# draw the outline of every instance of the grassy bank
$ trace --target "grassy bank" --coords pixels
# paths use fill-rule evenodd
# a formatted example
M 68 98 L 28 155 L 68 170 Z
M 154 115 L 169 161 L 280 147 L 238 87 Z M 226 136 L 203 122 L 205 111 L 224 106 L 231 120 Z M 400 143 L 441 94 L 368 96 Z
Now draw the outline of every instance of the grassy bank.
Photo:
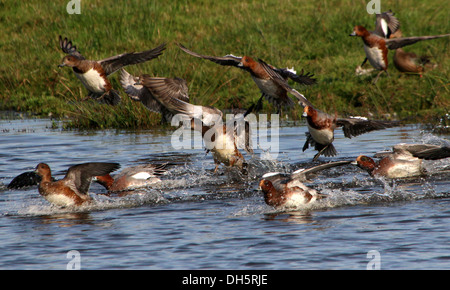
M 58 48 L 58 35 L 68 36 L 86 58 L 100 59 L 128 51 L 138 51 L 152 48 L 164 42 L 168 43 L 166 51 L 156 60 L 126 68 L 132 74 L 147 73 L 154 76 L 181 77 L 188 81 L 192 103 L 214 105 L 221 109 L 236 107 L 246 108 L 260 97 L 259 90 L 248 75 L 235 68 L 224 67 L 189 56 L 178 49 L 174 42 L 180 42 L 190 49 L 201 53 L 220 56 L 229 53 L 259 57 L 276 66 L 302 68 L 315 74 L 319 84 L 309 87 L 294 86 L 319 108 L 330 113 L 368 115 L 396 114 L 400 117 L 423 122 L 436 119 L 450 111 L 450 89 L 449 85 L 450 67 L 449 38 L 428 41 L 409 46 L 405 50 L 433 56 L 433 61 L 439 63 L 439 67 L 423 76 L 400 74 L 393 66 L 390 52 L 389 77 L 382 75 L 376 85 L 371 84 L 372 76 L 356 76 L 354 70 L 365 59 L 361 40 L 347 36 L 355 25 L 360 24 L 372 29 L 375 17 L 366 13 L 366 1 L 287 1 L 269 0 L 247 1 L 107 1 L 81 0 L 81 14 L 68 14 L 66 10 L 67 1 L 23 1 L 1 0 L 0 5 L 0 110 L 12 110 L 32 112 L 39 115 L 65 119 L 67 127 L 88 128 L 148 128 L 159 124 L 160 115 L 148 112 L 140 103 L 132 102 L 120 87 L 117 73 L 111 76 L 114 86 L 122 92 L 122 104 L 112 107 L 85 100 L 86 90 L 68 68 L 56 68 L 64 54 Z M 449 3 L 441 0 L 416 1 L 412 0 L 382 1 L 382 11 L 392 9 L 400 20 L 404 36 L 441 34 L 450 32 Z M 288 114 L 291 119 L 300 119 L 302 107 L 295 107 Z M 272 112 L 266 102 L 263 112 Z

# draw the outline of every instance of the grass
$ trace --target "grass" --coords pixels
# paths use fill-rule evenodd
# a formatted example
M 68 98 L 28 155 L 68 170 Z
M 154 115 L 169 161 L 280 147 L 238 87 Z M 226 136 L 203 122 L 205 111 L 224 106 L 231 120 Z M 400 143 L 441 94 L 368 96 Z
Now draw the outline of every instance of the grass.
M 44 1 L 36 0 L 22 1 L 0 0 L 0 64 L 0 110 L 15 110 L 63 119 L 66 128 L 150 128 L 159 124 L 160 116 L 147 110 L 139 103 L 131 101 L 120 87 L 117 73 L 110 77 L 115 88 L 122 92 L 122 103 L 115 107 L 84 101 L 86 90 L 68 68 L 56 68 L 64 54 L 58 48 L 58 35 L 68 36 L 87 59 L 100 59 L 128 51 L 139 51 L 155 47 L 163 42 L 168 42 L 166 52 L 156 60 L 125 68 L 133 74 L 147 73 L 154 76 L 181 77 L 188 81 L 192 103 L 217 106 L 220 110 L 235 107 L 246 108 L 260 97 L 260 92 L 249 76 L 239 69 L 222 66 L 184 54 L 174 43 L 179 42 L 199 53 L 221 56 L 229 53 L 258 57 L 276 66 L 302 68 L 315 74 L 319 84 L 310 87 L 294 86 L 321 110 L 345 116 L 351 114 L 380 116 L 393 115 L 416 122 L 429 122 L 449 113 L 450 104 L 449 81 L 450 64 L 449 51 L 450 38 L 426 41 L 409 46 L 405 50 L 433 56 L 439 67 L 421 77 L 398 73 L 392 63 L 392 51 L 389 56 L 389 77 L 382 75 L 375 86 L 371 82 L 374 76 L 356 76 L 354 70 L 365 59 L 361 40 L 348 36 L 354 25 L 360 24 L 372 29 L 375 17 L 366 12 L 367 1 L 288 1 L 267 0 L 249 1 L 142 1 L 111 1 L 81 0 L 81 14 L 68 14 L 66 10 L 67 1 Z M 404 36 L 441 34 L 450 32 L 449 3 L 441 0 L 416 1 L 412 0 L 394 1 L 383 0 L 380 7 L 384 11 L 392 8 L 401 22 Z M 288 112 L 289 119 L 300 120 L 302 108 L 297 106 Z M 263 112 L 273 112 L 266 101 Z

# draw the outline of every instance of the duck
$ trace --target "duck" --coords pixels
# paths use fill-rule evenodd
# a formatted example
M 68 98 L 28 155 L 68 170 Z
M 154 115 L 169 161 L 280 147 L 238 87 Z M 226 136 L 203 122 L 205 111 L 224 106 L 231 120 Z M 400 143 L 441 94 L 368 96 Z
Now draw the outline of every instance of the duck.
M 295 208 L 304 205 L 310 204 L 318 200 L 326 198 L 326 195 L 320 193 L 302 183 L 307 180 L 308 176 L 319 171 L 330 168 L 349 164 L 353 161 L 343 161 L 339 161 L 326 163 L 306 169 L 299 169 L 290 174 L 275 172 L 265 173 L 259 183 L 259 186 L 264 195 L 264 200 L 267 205 L 277 208 Z
M 41 196 L 50 203 L 60 207 L 79 206 L 89 204 L 94 200 L 92 198 L 88 193 L 92 180 L 94 176 L 102 176 L 110 173 L 120 168 L 120 164 L 116 163 L 98 162 L 90 162 L 74 165 L 69 167 L 65 176 L 65 177 L 57 181 L 53 181 L 50 166 L 45 163 L 39 163 L 36 167 L 36 173 L 40 176 L 41 180 L 39 184 L 38 190 Z
M 59 47 L 66 54 L 62 60 L 58 67 L 71 67 L 75 75 L 82 83 L 88 91 L 88 97 L 96 100 L 102 103 L 113 105 L 117 105 L 121 99 L 119 92 L 113 89 L 108 76 L 123 67 L 129 65 L 142 63 L 160 56 L 165 48 L 166 44 L 164 43 L 153 49 L 140 52 L 130 52 L 117 55 L 100 60 L 87 60 L 77 49 L 67 37 L 63 38 L 60 34 L 59 39 Z
M 376 13 L 375 28 L 371 33 L 373 33 L 381 37 L 386 38 L 390 38 L 392 34 L 395 34 L 399 30 L 400 26 L 400 22 L 393 12 L 391 10 L 381 13 Z M 367 74 L 373 71 L 375 69 L 362 69 L 363 65 L 367 62 L 368 58 L 366 56 L 361 65 L 356 68 L 356 75 L 362 75 Z
M 143 164 L 130 167 L 124 169 L 119 173 L 113 176 L 109 174 L 94 177 L 94 181 L 98 183 L 107 189 L 109 193 L 114 192 L 127 192 L 132 191 L 139 188 L 148 187 L 162 182 L 159 176 L 167 173 L 166 168 L 167 164 Z
M 352 138 L 368 132 L 390 128 L 400 125 L 400 121 L 374 120 L 370 120 L 365 117 L 358 117 L 338 118 L 336 114 L 333 116 L 319 110 L 311 106 L 304 106 L 303 118 L 305 116 L 308 130 L 305 134 L 306 136 L 306 140 L 302 149 L 304 151 L 310 147 L 308 146 L 312 146 L 319 152 L 313 157 L 313 161 L 316 161 L 321 154 L 327 157 L 337 156 L 337 152 L 333 144 L 334 138 L 334 132 L 336 128 L 341 127 L 346 138 Z
M 409 144 L 401 143 L 393 146 L 392 151 L 380 152 L 374 155 L 374 158 L 381 158 L 377 163 L 370 157 L 363 155 L 358 156 L 352 164 L 353 164 L 368 172 L 371 177 L 381 177 L 391 179 L 417 177 L 426 176 L 427 172 L 423 165 L 422 159 L 430 159 L 435 160 L 448 157 L 448 154 L 441 154 L 446 151 L 445 147 L 429 144 Z M 438 152 L 440 152 L 436 155 L 432 155 Z
M 252 109 L 259 110 L 262 106 L 262 99 L 265 98 L 272 104 L 277 107 L 279 113 L 282 107 L 287 108 L 293 107 L 295 103 L 287 95 L 286 91 L 273 81 L 267 73 L 261 66 L 261 63 L 249 56 L 244 56 L 240 57 L 229 54 L 222 57 L 211 56 L 199 54 L 188 49 L 181 44 L 178 44 L 181 50 L 191 55 L 199 58 L 206 59 L 223 66 L 234 66 L 250 73 L 251 77 L 258 87 L 262 94 L 257 103 Z M 312 73 L 302 71 L 298 74 L 294 69 L 284 68 L 277 68 L 273 66 L 270 67 L 285 79 L 285 80 L 290 79 L 300 84 L 307 85 L 312 85 L 317 82 Z
M 236 115 L 230 120 L 223 122 L 223 112 L 215 107 L 198 105 L 186 102 L 178 98 L 171 94 L 166 93 L 169 85 L 163 78 L 156 78 L 145 76 L 140 79 L 138 84 L 144 85 L 161 104 L 169 110 L 176 114 L 178 121 L 182 121 L 187 120 L 191 129 L 200 132 L 206 147 L 212 153 L 215 164 L 214 174 L 216 173 L 221 163 L 228 167 L 236 167 L 244 174 L 248 173 L 247 169 L 248 165 L 239 149 L 244 149 L 249 153 L 253 154 L 250 138 L 250 125 L 245 119 L 245 114 L 240 114 Z M 177 123 L 172 121 L 173 126 Z
M 406 73 L 418 73 L 421 77 L 425 70 L 431 70 L 438 66 L 430 62 L 430 56 L 419 56 L 412 52 L 405 52 L 402 48 L 394 49 L 393 61 L 394 65 L 398 71 Z M 376 15 L 375 28 L 372 32 L 380 36 L 388 39 L 391 38 L 397 38 L 402 37 L 402 33 L 400 29 L 400 21 L 395 17 L 393 12 L 391 10 Z M 372 69 L 362 69 L 362 67 L 367 60 L 367 56 L 362 64 L 356 70 L 357 75 L 367 74 L 374 70 Z
M 308 132 L 305 133 L 307 138 L 302 150 L 305 151 L 311 145 L 319 152 L 314 156 L 313 161 L 316 161 L 322 153 L 325 157 L 337 156 L 337 151 L 332 143 L 334 140 L 334 130 L 338 127 L 342 127 L 345 137 L 350 138 L 372 131 L 384 129 L 400 125 L 399 121 L 392 121 L 370 120 L 364 117 L 337 118 L 337 113 L 333 116 L 315 108 L 313 104 L 303 95 L 289 85 L 283 77 L 282 77 L 261 59 L 259 61 L 262 67 L 276 84 L 297 98 L 298 102 L 304 108 L 302 116 L 306 117 Z
M 176 112 L 161 104 L 153 95 L 146 84 L 140 82 L 140 79 L 153 80 L 153 82 L 165 83 L 162 87 L 164 91 L 158 93 L 167 94 L 174 98 L 176 98 L 188 103 L 190 101 L 187 82 L 183 79 L 178 77 L 172 78 L 152 77 L 146 73 L 139 76 L 134 76 L 128 73 L 125 69 L 121 69 L 119 78 L 121 85 L 125 92 L 132 100 L 140 102 L 150 111 L 161 114 L 161 123 L 164 124 L 171 123 L 173 117 Z M 151 88 L 154 90 L 159 90 L 156 85 Z
M 425 71 L 429 71 L 435 69 L 437 66 L 437 64 L 431 62 L 430 56 L 423 55 L 419 56 L 413 52 L 407 52 L 400 48 L 395 50 L 393 57 L 393 61 L 394 65 L 398 71 L 405 73 L 416 73 L 422 76 Z
M 393 57 L 393 63 L 397 70 L 403 73 L 414 73 L 419 74 L 422 78 L 424 71 L 429 71 L 436 68 L 437 64 L 431 62 L 431 57 L 424 55 L 419 56 L 413 52 L 407 52 L 401 48 L 397 48 L 399 49 L 395 49 Z M 394 38 L 402 37 L 402 33 L 400 29 L 389 37 Z
M 428 40 L 446 37 L 450 36 L 450 34 L 445 34 L 430 36 L 406 37 L 397 38 L 393 38 L 387 39 L 374 33 L 369 32 L 364 26 L 358 25 L 354 27 L 353 31 L 349 36 L 354 36 L 361 37 L 364 44 L 364 48 L 366 56 L 370 63 L 375 69 L 379 71 L 373 83 L 377 82 L 380 75 L 384 72 L 389 75 L 387 71 L 388 67 L 388 50 L 393 50 L 409 45 L 411 45 L 419 41 Z

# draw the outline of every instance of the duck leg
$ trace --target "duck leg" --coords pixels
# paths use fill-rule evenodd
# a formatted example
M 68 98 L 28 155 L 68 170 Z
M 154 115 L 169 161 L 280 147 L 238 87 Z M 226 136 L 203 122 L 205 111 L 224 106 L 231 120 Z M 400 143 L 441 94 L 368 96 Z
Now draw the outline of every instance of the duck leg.
M 361 67 L 367 62 L 368 58 L 366 57 L 363 61 L 361 65 L 359 66 Z
M 322 153 L 330 146 L 328 145 L 325 146 L 314 156 L 313 161 L 317 161 L 317 160 Z
M 381 70 L 377 75 L 374 81 L 373 80 L 373 84 L 376 84 L 380 75 L 385 71 L 383 70 Z

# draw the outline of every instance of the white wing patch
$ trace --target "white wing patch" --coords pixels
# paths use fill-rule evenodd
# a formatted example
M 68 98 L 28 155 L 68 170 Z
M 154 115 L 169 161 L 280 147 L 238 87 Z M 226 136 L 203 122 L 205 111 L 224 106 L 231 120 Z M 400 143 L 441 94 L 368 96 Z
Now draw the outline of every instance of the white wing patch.
M 147 179 L 151 177 L 153 177 L 153 175 L 152 175 L 147 172 L 140 172 L 138 173 L 137 173 L 131 176 L 132 178 L 137 179 L 143 179 L 143 180 Z
M 290 68 L 286 68 L 286 70 L 294 74 L 297 74 L 296 69 L 295 71 L 294 67 Z
M 350 116 L 350 118 L 355 119 L 363 120 L 367 121 L 369 119 L 367 117 L 357 116 Z
M 232 54 L 229 54 L 225 55 L 225 57 L 229 57 L 242 58 L 241 56 L 236 56 Z

